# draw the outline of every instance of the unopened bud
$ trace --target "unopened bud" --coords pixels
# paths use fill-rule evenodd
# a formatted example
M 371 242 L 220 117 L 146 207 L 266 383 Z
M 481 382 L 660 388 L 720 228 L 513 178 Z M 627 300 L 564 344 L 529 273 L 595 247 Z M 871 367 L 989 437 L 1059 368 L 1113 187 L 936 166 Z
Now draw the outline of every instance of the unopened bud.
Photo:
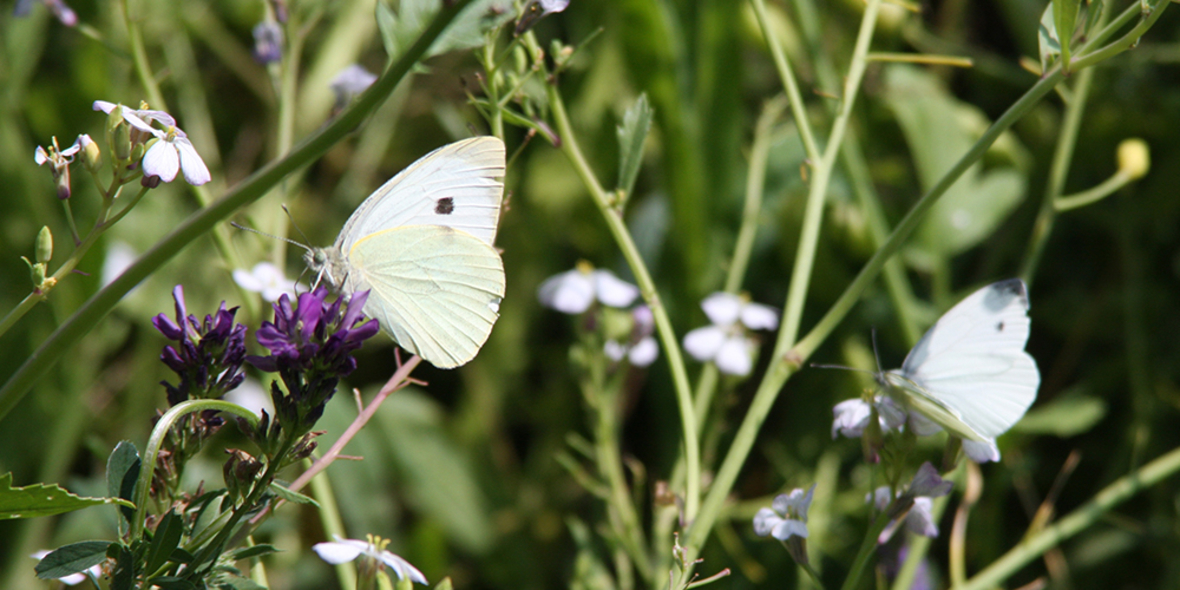
M 141 186 L 151 189 L 158 187 L 161 182 L 161 178 L 155 174 L 150 176 L 145 176 L 141 177 Z
M 1117 154 L 1119 170 L 1133 181 L 1146 175 L 1150 167 L 1150 153 L 1148 145 L 1142 139 L 1134 138 L 1122 141 L 1118 147 Z
M 55 175 L 56 194 L 60 200 L 67 200 L 71 195 L 70 173 L 69 172 L 68 166 L 63 166 L 58 169 Z
M 35 254 L 37 263 L 45 263 L 51 260 L 53 252 L 53 238 L 50 229 L 45 225 L 40 231 L 36 240 Z
M 81 157 L 83 165 L 89 170 L 93 172 L 98 170 L 102 164 L 102 155 L 101 150 L 97 143 L 92 140 L 88 134 L 79 135 L 78 142 L 81 148 Z
M 118 125 L 113 129 L 112 138 L 112 149 L 114 150 L 115 158 L 120 161 L 125 161 L 131 158 L 131 154 L 132 144 L 130 136 L 130 126 L 120 119 Z M 112 115 L 123 107 L 121 106 L 112 111 Z

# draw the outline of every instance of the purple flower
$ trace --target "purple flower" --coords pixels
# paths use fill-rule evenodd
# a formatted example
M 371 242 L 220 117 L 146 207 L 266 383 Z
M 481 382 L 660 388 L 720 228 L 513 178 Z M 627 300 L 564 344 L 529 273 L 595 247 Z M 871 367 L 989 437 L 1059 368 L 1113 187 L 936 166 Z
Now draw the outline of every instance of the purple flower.
M 953 482 L 942 479 L 931 463 L 924 461 L 905 492 L 897 495 L 896 499 L 892 499 L 889 486 L 881 486 L 866 496 L 866 501 L 875 505 L 878 510 L 888 510 L 893 522 L 884 529 L 878 538 L 878 544 L 884 544 L 889 540 L 903 522 L 911 532 L 931 538 L 938 537 L 938 528 L 932 512 L 934 498 L 949 494 L 953 487 Z
M 160 359 L 181 378 L 176 386 L 162 381 L 167 391 L 169 404 L 174 405 L 189 399 L 216 399 L 238 386 L 244 378 L 241 368 L 245 355 L 245 326 L 234 323 L 237 307 L 227 310 L 224 300 L 215 315 L 206 315 L 202 323 L 196 316 L 187 313 L 182 286 L 178 285 L 173 290 L 176 316 L 175 320 L 164 314 L 157 315 L 151 322 L 167 338 L 177 343 L 164 347 Z
M 262 64 L 267 64 L 282 61 L 283 32 L 278 23 L 271 21 L 263 21 L 254 27 L 253 32 L 255 43 L 253 55 L 256 61 Z
M 287 390 L 286 396 L 274 382 L 271 392 L 278 420 L 294 430 L 307 431 L 320 418 L 326 403 L 334 393 L 340 377 L 350 374 L 356 367 L 356 361 L 350 353 L 360 348 L 363 341 L 378 333 L 379 325 L 376 320 L 366 320 L 361 313 L 369 291 L 352 294 L 351 298 L 340 297 L 330 304 L 326 303 L 328 289 L 320 287 L 313 291 L 299 295 L 296 307 L 292 307 L 289 296 L 285 294 L 274 304 L 275 318 L 273 322 L 264 322 L 256 335 L 259 343 L 272 353 L 267 356 L 249 356 L 246 360 L 260 370 L 278 373 Z

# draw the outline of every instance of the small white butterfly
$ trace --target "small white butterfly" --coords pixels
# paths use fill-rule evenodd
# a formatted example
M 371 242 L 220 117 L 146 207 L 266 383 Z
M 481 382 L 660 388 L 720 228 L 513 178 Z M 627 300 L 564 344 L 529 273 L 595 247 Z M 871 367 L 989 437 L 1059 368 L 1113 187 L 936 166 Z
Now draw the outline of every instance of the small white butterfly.
M 1007 431 L 1023 416 L 1036 397 L 1040 376 L 1034 360 L 1024 349 L 1030 332 L 1029 304 L 1026 286 L 1021 279 L 1009 279 L 986 286 L 966 298 L 944 314 L 926 333 L 908 354 L 901 368 L 885 372 L 881 376 L 899 401 L 965 440 L 987 442 Z
M 496 137 L 476 137 L 438 148 L 399 173 L 370 195 L 350 217 L 332 247 L 311 249 L 304 257 L 309 268 L 338 291 L 350 295 L 358 291 L 371 290 L 363 313 L 378 320 L 382 328 L 402 347 L 442 369 L 463 365 L 473 358 L 489 336 L 505 292 L 505 275 L 500 255 L 493 245 L 500 214 L 505 164 L 505 145 Z

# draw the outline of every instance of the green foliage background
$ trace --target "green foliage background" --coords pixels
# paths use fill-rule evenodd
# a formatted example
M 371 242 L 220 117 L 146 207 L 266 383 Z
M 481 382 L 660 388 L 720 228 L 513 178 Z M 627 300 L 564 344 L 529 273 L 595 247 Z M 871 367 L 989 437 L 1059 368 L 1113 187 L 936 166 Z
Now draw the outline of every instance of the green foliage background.
M 423 366 L 415 375 L 430 384 L 395 395 L 347 451 L 366 460 L 338 463 L 329 470 L 348 532 L 380 534 L 433 581 L 450 575 L 458 588 L 596 587 L 590 551 L 606 556 L 600 541 L 579 542 L 577 531 L 603 521 L 602 507 L 554 458 L 569 449 L 568 436 L 588 434 L 585 407 L 570 368 L 573 322 L 536 302 L 537 284 L 583 259 L 628 276 L 618 248 L 566 157 L 538 135 L 508 165 L 509 198 L 499 236 L 509 283 L 499 322 L 478 359 L 450 373 Z M 1178 445 L 1180 258 L 1178 20 L 1175 10 L 1165 15 L 1135 49 L 1097 67 L 1063 192 L 1079 193 L 1115 174 L 1118 143 L 1139 136 L 1151 147 L 1151 173 L 1092 206 L 1060 214 L 1030 283 L 1033 329 L 1029 347 L 1043 380 L 1034 414 L 1000 441 L 1004 462 L 984 466 L 985 489 L 970 524 L 968 569 L 978 570 L 1018 542 L 1071 452 L 1082 460 L 1053 503 L 1059 514 L 1072 510 L 1114 479 Z M 537 25 L 540 40 L 585 41 L 559 83 L 581 146 L 601 180 L 617 177 L 616 127 L 642 91 L 654 107 L 655 123 L 626 219 L 679 335 L 704 323 L 699 300 L 722 285 L 741 217 L 750 143 L 760 108 L 783 89 L 749 4 L 720 0 L 578 1 Z M 1040 1 L 945 1 L 912 14 L 892 5 L 883 12 L 872 50 L 971 56 L 974 68 L 870 63 L 849 132 L 864 152 L 871 183 L 891 227 L 987 126 L 1037 80 L 1018 61 L 1036 58 Z M 170 288 L 184 283 L 191 313 L 205 315 L 225 299 L 254 330 L 270 308 L 236 288 L 212 240 L 200 239 L 132 292 L 0 422 L 0 472 L 12 472 L 15 485 L 52 481 L 82 495 L 103 496 L 102 465 L 118 440 L 145 441 L 169 375 L 156 356 L 164 344 L 149 319 L 171 310 Z M 121 2 L 77 2 L 72 7 L 103 39 L 60 25 L 39 3 L 25 19 L 0 14 L 0 306 L 6 313 L 30 292 L 23 263 L 42 224 L 53 229 L 60 261 L 71 249 L 49 172 L 33 164 L 33 147 L 86 132 L 100 139 L 104 117 L 90 108 L 99 99 L 134 105 L 146 98 L 130 64 Z M 706 575 L 730 566 L 730 587 L 793 586 L 796 570 L 781 547 L 753 536 L 749 517 L 774 494 L 819 481 L 809 549 L 817 566 L 841 580 L 867 523 L 867 472 L 856 441 L 830 439 L 831 406 L 866 386 L 856 375 L 807 369 L 787 382 L 698 569 Z M 263 3 L 222 0 L 174 3 L 128 1 L 171 112 L 214 172 L 206 193 L 215 198 L 281 153 L 279 90 L 250 55 L 251 29 L 262 17 Z M 1052 95 L 1026 115 L 946 197 L 901 254 L 922 329 L 958 299 L 980 285 L 1021 273 L 1056 147 L 1066 96 Z M 311 244 L 328 244 L 356 205 L 385 179 L 429 150 L 488 128 L 466 101 L 479 69 L 469 50 L 438 54 L 348 139 L 236 217 L 244 225 L 285 235 L 284 202 Z M 1048 571 L 1062 588 L 1175 588 L 1180 582 L 1176 482 L 1151 488 L 1010 581 L 1014 588 Z M 117 239 L 142 252 L 200 206 L 193 191 L 179 181 L 152 191 L 48 297 L 0 340 L 0 377 L 7 380 L 53 329 L 99 288 L 105 252 Z M 291 2 L 309 23 L 288 130 L 295 142 L 325 124 L 331 109 L 330 78 L 353 61 L 379 72 L 386 60 L 371 0 L 319 3 Z M 806 194 L 803 151 L 789 116 L 774 131 L 752 264 L 743 286 L 755 300 L 779 307 L 786 296 Z M 824 78 L 824 59 L 844 72 L 863 6 L 858 1 L 796 2 L 769 6 L 816 121 L 827 121 L 842 81 Z M 659 362 L 628 380 L 622 448 L 646 477 L 635 481 L 646 519 L 655 481 L 668 478 L 681 436 L 667 365 Z M 838 166 L 829 196 L 802 328 L 808 329 L 841 293 L 875 248 L 848 169 Z M 114 508 L 97 508 L 56 518 L 0 523 L 0 587 L 35 588 L 28 552 L 112 533 Z M 876 327 L 883 365 L 898 366 L 909 345 L 884 288 L 878 283 L 810 360 L 871 367 L 870 330 Z M 273 588 L 331 588 L 333 573 L 307 550 L 324 536 L 313 508 L 288 508 L 261 532 L 284 551 L 267 563 Z M 241 266 L 278 257 L 293 276 L 303 268 L 297 255 L 261 237 L 222 227 Z M 755 383 L 724 382 L 713 434 L 724 445 L 749 402 Z M 350 385 L 373 392 L 394 370 L 390 342 L 365 347 Z M 357 412 L 344 391 L 325 416 L 323 446 L 331 443 Z M 97 207 L 89 178 L 75 165 L 73 211 L 83 225 Z M 219 454 L 210 451 L 205 473 L 192 473 L 192 484 L 219 479 Z M 930 551 L 934 566 L 945 571 L 946 535 Z M 523 132 L 508 130 L 509 155 L 526 141 Z M 808 13 L 821 25 L 819 38 L 804 32 Z M 227 428 L 225 446 L 243 443 Z

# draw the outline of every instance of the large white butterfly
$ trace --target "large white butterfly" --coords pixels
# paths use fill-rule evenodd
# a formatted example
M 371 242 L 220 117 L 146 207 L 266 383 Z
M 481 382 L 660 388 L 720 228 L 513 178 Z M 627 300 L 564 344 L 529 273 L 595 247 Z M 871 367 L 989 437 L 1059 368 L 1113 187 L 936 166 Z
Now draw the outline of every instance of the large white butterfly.
M 463 365 L 473 358 L 489 336 L 505 292 L 505 276 L 502 260 L 493 244 L 499 220 L 505 165 L 505 145 L 496 137 L 477 137 L 443 146 L 420 159 L 378 188 L 351 215 L 332 247 L 311 249 L 304 257 L 309 267 L 338 291 L 346 294 L 371 290 L 363 313 L 378 320 L 382 328 L 402 347 L 443 369 Z
M 1021 279 L 1010 279 L 989 285 L 973 293 L 944 314 L 926 333 L 908 354 L 901 368 L 885 372 L 881 376 L 900 401 L 963 439 L 977 441 L 991 440 L 1005 432 L 1021 418 L 1035 399 L 1041 377 L 1034 360 L 1024 349 L 1030 332 L 1029 303 L 1026 286 Z

